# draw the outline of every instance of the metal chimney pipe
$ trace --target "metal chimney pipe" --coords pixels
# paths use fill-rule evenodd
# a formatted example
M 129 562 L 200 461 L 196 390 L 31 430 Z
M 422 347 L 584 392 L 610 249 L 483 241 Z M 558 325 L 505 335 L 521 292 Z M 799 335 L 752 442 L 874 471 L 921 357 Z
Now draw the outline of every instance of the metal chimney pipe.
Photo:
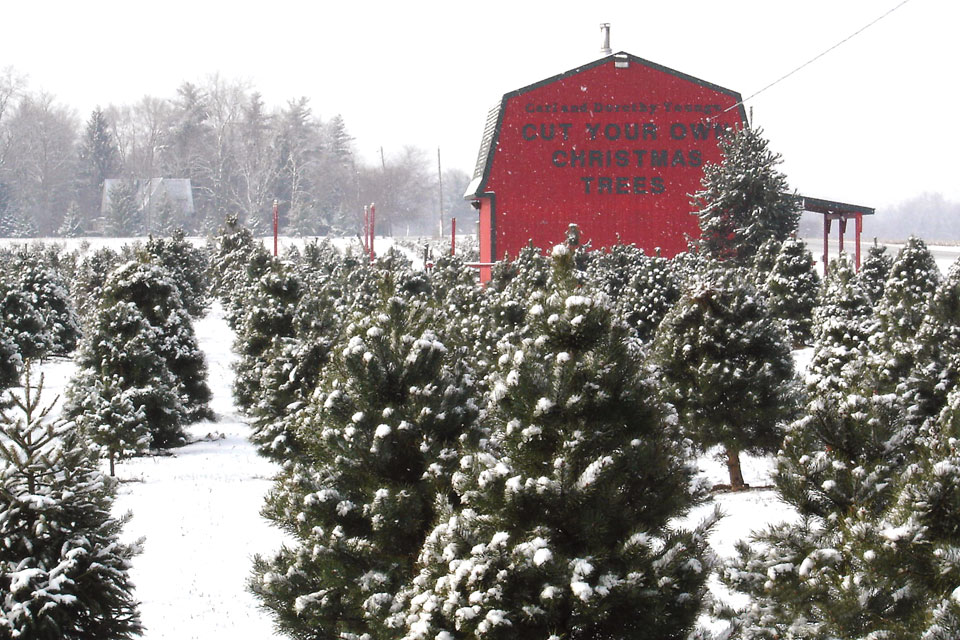
M 610 23 L 602 23 L 600 27 L 602 34 L 602 42 L 601 53 L 606 56 L 613 54 L 610 45 Z

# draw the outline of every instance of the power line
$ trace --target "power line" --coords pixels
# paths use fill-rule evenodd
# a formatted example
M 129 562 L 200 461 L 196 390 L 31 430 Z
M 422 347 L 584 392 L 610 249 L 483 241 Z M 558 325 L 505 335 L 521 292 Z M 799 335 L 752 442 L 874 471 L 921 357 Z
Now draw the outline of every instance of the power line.
M 725 112 L 735 108 L 744 104 L 748 101 L 798 72 L 858 35 L 909 2 L 911 0 L 902 0 L 901 2 L 886 12 L 845 38 L 806 62 L 759 90 L 739 102 L 724 110 Z

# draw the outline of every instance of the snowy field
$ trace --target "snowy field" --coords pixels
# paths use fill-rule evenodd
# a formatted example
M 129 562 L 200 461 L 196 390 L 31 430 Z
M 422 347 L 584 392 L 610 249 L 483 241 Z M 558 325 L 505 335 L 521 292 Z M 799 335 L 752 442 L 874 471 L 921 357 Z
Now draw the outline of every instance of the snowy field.
M 195 327 L 200 346 L 206 356 L 217 421 L 197 423 L 188 428 L 194 443 L 173 451 L 171 455 L 134 459 L 118 464 L 117 473 L 122 482 L 115 508 L 118 515 L 128 511 L 134 515 L 124 531 L 126 539 L 144 538 L 142 554 L 135 559 L 132 574 L 141 608 L 145 640 L 178 640 L 228 638 L 235 640 L 258 640 L 281 637 L 273 633 L 271 620 L 244 588 L 254 553 L 268 553 L 280 545 L 284 536 L 258 515 L 276 466 L 258 456 L 247 438 L 248 430 L 231 397 L 232 334 L 217 303 Z M 779 502 L 771 486 L 772 459 L 743 456 L 743 477 L 754 489 L 740 493 L 717 493 L 711 502 L 692 512 L 683 524 L 693 526 L 718 506 L 724 515 L 710 538 L 716 553 L 731 557 L 736 542 L 768 524 L 794 518 L 790 508 Z M 64 388 L 75 367 L 71 360 L 53 359 L 44 365 L 46 401 Z M 710 453 L 698 461 L 702 473 L 713 485 L 729 482 L 725 463 Z M 960 253 L 955 247 L 934 252 L 939 265 L 944 272 Z M 798 365 L 804 367 L 810 356 L 810 349 L 796 353 Z M 118 248 L 125 241 L 113 239 L 98 245 Z M 714 582 L 714 591 L 725 598 L 722 587 Z M 386 249 L 390 241 L 378 241 L 378 250 Z
M 131 576 L 135 584 L 147 640 L 176 640 L 229 638 L 235 640 L 275 638 L 270 619 L 257 608 L 255 598 L 244 590 L 253 553 L 270 551 L 280 545 L 283 535 L 258 515 L 276 466 L 257 455 L 247 438 L 248 429 L 233 404 L 230 390 L 233 335 L 216 303 L 204 319 L 196 323 L 197 339 L 205 353 L 217 422 L 194 423 L 187 431 L 194 443 L 172 451 L 172 455 L 138 458 L 119 463 L 116 471 L 121 483 L 115 506 L 116 515 L 129 511 L 134 515 L 124 530 L 126 540 L 144 539 L 143 553 L 134 560 Z M 71 360 L 51 360 L 44 368 L 46 390 L 51 394 L 63 388 L 74 368 Z
M 207 358 L 216 422 L 196 422 L 188 431 L 196 442 L 173 451 L 171 455 L 131 459 L 117 465 L 117 476 L 122 482 L 115 508 L 117 515 L 130 511 L 133 515 L 125 530 L 125 539 L 144 538 L 143 553 L 135 559 L 131 573 L 140 602 L 145 640 L 178 640 L 228 638 L 235 640 L 258 640 L 282 637 L 273 633 L 271 621 L 244 587 L 254 553 L 268 553 L 280 545 L 284 536 L 258 515 L 276 466 L 260 457 L 246 438 L 249 429 L 233 404 L 230 388 L 233 335 L 226 322 L 219 304 L 215 303 L 205 318 L 196 324 L 198 341 Z M 712 541 L 719 555 L 732 555 L 734 543 L 748 534 L 751 529 L 790 518 L 789 509 L 767 488 L 735 494 L 719 492 L 711 503 L 697 508 L 686 521 L 692 525 L 705 518 L 717 504 L 725 515 L 713 533 Z M 62 390 L 74 368 L 71 360 L 55 359 L 44 365 L 46 398 Z M 770 486 L 771 459 L 743 456 L 744 479 L 755 487 Z M 709 454 L 699 461 L 704 476 L 715 484 L 729 482 L 724 461 Z

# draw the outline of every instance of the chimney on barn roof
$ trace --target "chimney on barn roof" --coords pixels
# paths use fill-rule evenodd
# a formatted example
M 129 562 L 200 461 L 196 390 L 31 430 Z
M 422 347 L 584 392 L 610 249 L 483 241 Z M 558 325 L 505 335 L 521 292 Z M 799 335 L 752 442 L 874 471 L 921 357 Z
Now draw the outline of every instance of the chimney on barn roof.
M 606 56 L 612 55 L 612 50 L 610 44 L 610 23 L 602 23 L 600 27 L 602 34 L 602 42 L 601 53 Z

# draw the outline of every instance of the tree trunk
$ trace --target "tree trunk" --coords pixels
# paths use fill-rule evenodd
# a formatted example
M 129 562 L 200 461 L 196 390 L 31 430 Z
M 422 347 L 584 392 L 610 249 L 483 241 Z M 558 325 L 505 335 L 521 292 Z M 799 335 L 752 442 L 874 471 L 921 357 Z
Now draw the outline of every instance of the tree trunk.
M 731 491 L 743 491 L 747 486 L 743 480 L 738 449 L 731 447 L 727 447 L 726 451 L 727 455 L 727 465 L 730 478 Z
M 115 463 L 114 452 L 111 451 L 109 455 L 109 459 L 110 477 L 115 477 Z

